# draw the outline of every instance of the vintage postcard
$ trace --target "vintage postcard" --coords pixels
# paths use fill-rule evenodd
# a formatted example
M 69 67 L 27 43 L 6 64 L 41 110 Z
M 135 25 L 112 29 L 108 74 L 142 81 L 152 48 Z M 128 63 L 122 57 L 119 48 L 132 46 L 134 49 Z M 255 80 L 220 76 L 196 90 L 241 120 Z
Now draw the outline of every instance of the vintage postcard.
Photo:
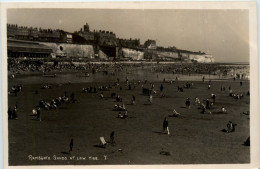
M 2 110 L 4 145 L 4 168 L 94 168 L 98 167 L 113 168 L 241 168 L 249 169 L 260 167 L 259 144 L 259 119 L 257 37 L 257 5 L 255 1 L 229 2 L 108 2 L 64 3 L 1 3 Z

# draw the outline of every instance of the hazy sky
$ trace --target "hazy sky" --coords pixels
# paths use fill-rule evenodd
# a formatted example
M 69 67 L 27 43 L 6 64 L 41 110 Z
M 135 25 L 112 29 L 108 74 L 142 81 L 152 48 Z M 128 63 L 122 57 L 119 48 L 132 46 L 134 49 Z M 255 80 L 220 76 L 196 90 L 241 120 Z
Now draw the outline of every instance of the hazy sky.
M 98 9 L 9 9 L 7 12 L 7 22 L 11 24 L 17 24 L 23 26 L 29 26 L 56 29 L 62 29 L 66 31 L 73 32 L 79 30 L 88 22 L 91 31 L 95 30 L 104 30 L 113 31 L 120 38 L 139 38 L 142 44 L 146 39 L 153 39 L 157 41 L 157 45 L 166 47 L 171 46 L 175 46 L 180 49 L 195 51 L 202 51 L 211 54 L 215 57 L 216 62 L 249 62 L 249 15 L 248 10 L 180 10 L 173 9 L 171 10 L 140 10 Z

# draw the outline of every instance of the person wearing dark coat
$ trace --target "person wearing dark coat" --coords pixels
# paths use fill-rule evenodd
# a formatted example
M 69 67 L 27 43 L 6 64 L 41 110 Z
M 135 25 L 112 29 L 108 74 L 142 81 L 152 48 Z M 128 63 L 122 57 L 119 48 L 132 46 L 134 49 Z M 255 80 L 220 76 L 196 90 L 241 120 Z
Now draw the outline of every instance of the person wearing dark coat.
M 206 109 L 209 109 L 210 107 L 210 103 L 208 99 L 206 101 Z
M 71 150 L 72 152 L 73 146 L 73 139 L 71 139 L 69 147 L 70 147 L 69 153 L 70 155 Z
M 40 122 L 41 120 L 41 112 L 39 107 L 38 106 L 37 113 L 37 118 Z
M 12 111 L 10 106 L 9 105 L 8 112 L 8 119 L 12 119 Z
M 161 93 L 163 90 L 163 85 L 161 84 L 160 89 Z
M 110 144 L 114 144 L 115 143 L 114 138 L 114 133 L 116 132 L 112 131 L 110 135 Z

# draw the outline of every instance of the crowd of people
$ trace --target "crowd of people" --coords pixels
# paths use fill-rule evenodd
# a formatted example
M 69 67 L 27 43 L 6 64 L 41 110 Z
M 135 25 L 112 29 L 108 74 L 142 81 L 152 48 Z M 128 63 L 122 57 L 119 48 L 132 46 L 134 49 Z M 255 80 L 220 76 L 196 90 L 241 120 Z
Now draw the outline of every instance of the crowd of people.
M 127 99 L 118 94 L 124 90 L 132 90 L 137 88 L 141 88 L 141 92 L 149 105 L 156 105 L 157 98 L 163 99 L 167 94 L 165 91 L 167 86 L 165 78 L 162 83 L 157 86 L 153 83 L 149 83 L 145 78 L 142 82 L 139 80 L 132 82 L 126 77 L 125 80 L 125 86 L 123 90 L 121 81 L 124 78 L 117 78 L 113 87 L 109 84 L 106 86 L 102 85 L 96 86 L 92 85 L 82 88 L 81 93 L 89 93 L 98 95 L 100 99 L 104 99 L 104 93 L 108 91 L 112 99 L 115 99 L 116 104 L 114 105 L 113 110 L 119 112 L 116 118 L 123 119 L 129 119 L 128 110 L 130 115 L 132 112 L 127 109 L 124 103 Z M 46 72 L 56 70 L 60 71 L 69 70 L 81 70 L 94 73 L 103 72 L 103 76 L 110 74 L 115 76 L 115 72 L 125 71 L 129 68 L 131 68 L 135 65 L 129 65 L 115 64 L 111 65 L 107 64 L 89 64 L 76 66 L 72 64 L 58 65 L 49 65 L 38 62 L 30 62 L 19 64 L 11 62 L 8 65 L 8 69 L 13 70 L 13 72 L 28 71 L 33 71 Z M 196 73 L 200 74 L 207 73 L 212 74 L 218 71 L 220 67 L 214 64 L 210 65 L 194 65 L 188 64 L 186 65 L 160 66 L 153 66 L 153 71 L 157 72 L 188 73 Z M 191 109 L 195 110 L 200 109 L 200 114 L 212 114 L 213 106 L 218 103 L 216 91 L 214 91 L 206 98 L 199 98 L 195 96 L 184 97 L 185 105 L 186 110 Z M 41 110 L 46 110 L 55 109 L 65 103 L 76 103 L 75 92 L 71 93 L 70 97 L 68 96 L 66 90 L 63 95 L 46 100 L 41 100 L 37 106 L 32 110 L 32 114 L 37 120 L 42 121 L 41 114 Z M 177 86 L 177 92 L 181 92 L 178 95 L 182 95 L 185 88 L 185 92 L 194 89 L 196 83 L 190 82 L 185 82 L 183 85 Z M 13 108 L 9 107 L 8 112 L 8 119 L 18 119 L 17 106 Z M 169 122 L 166 116 L 163 120 L 163 127 L 161 133 L 170 135 Z M 243 99 L 244 95 L 243 93 L 234 93 L 229 85 L 229 96 L 237 100 Z M 226 133 L 230 133 L 235 132 L 235 128 L 237 124 L 233 124 L 230 120 L 227 125 Z M 23 91 L 23 86 L 19 84 L 20 85 L 13 86 L 10 93 L 14 93 L 17 97 L 17 93 Z M 167 116 L 177 118 L 182 117 L 182 113 L 177 112 L 173 107 L 172 114 Z M 132 106 L 136 105 L 136 97 L 132 92 L 130 101 Z M 52 89 L 51 84 L 43 84 L 40 89 Z M 110 136 L 110 142 L 115 144 L 114 137 L 114 130 Z M 220 113 L 228 113 L 227 109 L 221 105 Z M 209 91 L 214 82 L 210 81 L 205 89 Z M 73 146 L 73 139 L 71 139 L 69 153 L 72 152 Z M 226 88 L 222 84 L 221 88 L 221 92 L 225 92 Z M 109 92 L 113 88 L 119 89 L 118 93 L 114 91 Z M 248 116 L 249 112 L 244 112 L 242 113 Z M 193 97 L 195 106 L 193 108 Z M 203 76 L 203 81 L 205 84 L 205 79 Z M 175 83 L 172 80 L 170 84 Z M 38 91 L 34 93 L 38 95 Z M 249 92 L 245 95 L 249 96 Z M 239 86 L 242 86 L 241 82 Z
M 227 76 L 229 73 L 230 75 L 232 74 L 234 70 L 238 70 L 245 69 L 248 67 L 246 66 L 242 66 L 244 67 L 238 66 L 219 64 L 202 64 L 199 63 L 195 64 L 183 64 L 165 65 L 153 66 L 153 71 L 160 73 L 164 73 L 183 74 L 189 74 L 187 75 L 196 74 L 205 74 L 214 75 Z M 240 74 L 237 74 L 235 78 L 244 78 L 247 76 L 245 72 L 241 72 L 241 77 L 240 76 Z
M 188 63 L 164 64 L 135 64 L 109 63 L 111 62 L 105 63 L 97 63 L 91 62 L 84 64 L 77 64 L 71 60 L 71 61 L 63 64 L 59 64 L 58 61 L 50 62 L 45 62 L 41 60 L 20 60 L 8 58 L 8 71 L 14 74 L 20 74 L 24 72 L 38 72 L 45 73 L 55 71 L 61 72 L 64 71 L 81 71 L 85 72 L 85 75 L 92 73 L 103 72 L 103 75 L 115 75 L 116 72 L 121 72 L 124 70 L 127 74 L 131 74 L 131 70 L 141 67 L 143 69 L 147 69 L 145 68 L 151 69 L 152 72 L 161 73 L 186 74 L 190 75 L 193 74 L 198 74 L 217 75 L 224 76 L 231 75 L 235 78 L 239 78 L 244 79 L 248 77 L 248 72 L 244 71 L 249 67 L 245 66 L 239 66 L 237 67 L 233 65 L 215 64 L 214 63 L 210 64 L 199 64 L 201 63 L 193 64 Z M 234 70 L 238 70 L 238 74 L 234 74 Z M 178 77 L 175 78 L 178 80 Z

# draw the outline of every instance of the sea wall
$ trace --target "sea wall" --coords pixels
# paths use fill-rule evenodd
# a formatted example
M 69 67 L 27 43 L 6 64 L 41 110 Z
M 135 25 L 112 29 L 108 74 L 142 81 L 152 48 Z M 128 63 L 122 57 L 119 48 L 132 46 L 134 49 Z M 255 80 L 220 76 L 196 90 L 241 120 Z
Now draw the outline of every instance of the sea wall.
M 92 45 L 86 45 L 72 44 L 60 43 L 56 43 L 40 42 L 40 44 L 43 44 L 51 48 L 52 48 L 54 56 L 65 53 L 64 54 L 68 57 L 80 57 L 93 58 L 94 56 L 94 50 Z

